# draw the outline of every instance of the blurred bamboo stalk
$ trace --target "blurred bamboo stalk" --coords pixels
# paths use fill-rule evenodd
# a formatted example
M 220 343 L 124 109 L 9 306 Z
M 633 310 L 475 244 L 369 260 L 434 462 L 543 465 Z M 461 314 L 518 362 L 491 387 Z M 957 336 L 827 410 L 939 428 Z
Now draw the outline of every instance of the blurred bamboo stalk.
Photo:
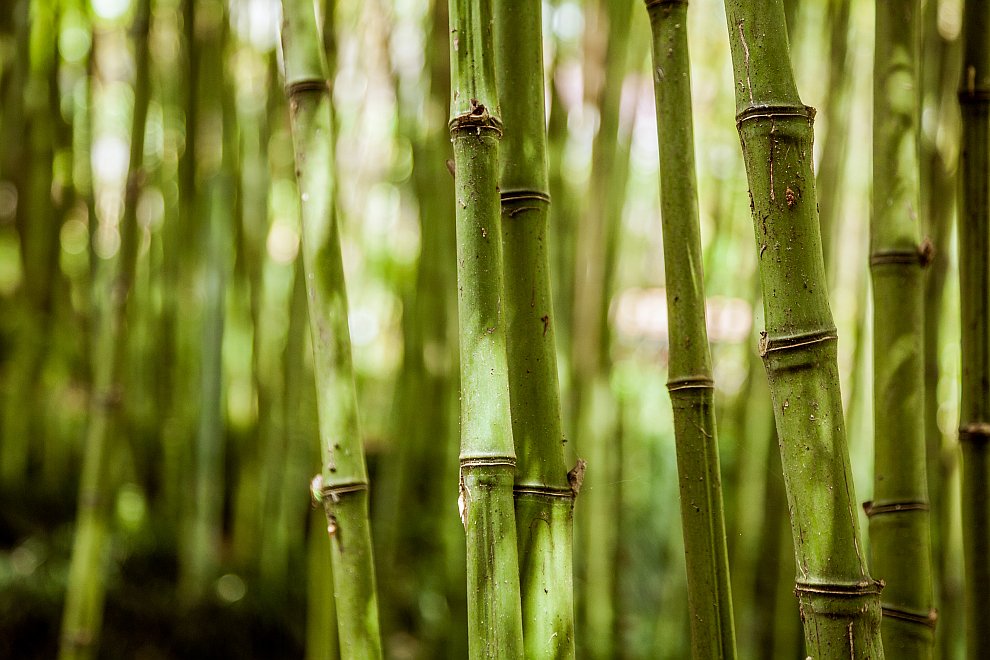
M 962 453 L 962 522 L 965 575 L 964 583 L 966 615 L 967 657 L 971 660 L 990 657 L 990 549 L 990 443 L 990 281 L 990 154 L 990 44 L 987 37 L 990 32 L 990 3 L 970 0 L 965 3 L 963 18 L 963 60 L 959 96 L 962 118 L 960 165 L 961 192 L 958 231 L 961 313 L 962 386 L 959 437 Z
M 116 260 L 102 260 L 98 266 L 98 281 L 103 289 L 95 333 L 95 350 L 92 357 L 93 381 L 79 492 L 77 520 L 63 616 L 59 657 L 63 660 L 96 657 L 103 613 L 110 527 L 109 511 L 115 494 L 111 476 L 111 467 L 116 448 L 120 446 L 118 438 L 124 394 L 121 381 L 126 367 L 127 331 L 125 323 L 129 295 L 134 281 L 138 244 L 137 207 L 143 184 L 143 163 L 146 122 L 150 97 L 148 37 L 151 17 L 151 0 L 140 0 L 131 27 L 135 53 L 134 105 L 123 215 L 120 221 L 120 246 Z
M 327 62 L 313 4 L 305 0 L 283 0 L 282 34 L 285 74 L 302 216 L 302 253 L 305 272 L 316 381 L 322 470 L 312 485 L 315 497 L 323 501 L 331 545 L 340 650 L 342 658 L 382 658 L 374 568 L 368 514 L 368 479 L 358 424 L 348 324 L 348 309 L 338 228 L 334 212 L 334 168 L 332 107 L 328 87 Z
M 897 658 L 932 658 L 935 618 L 932 599 L 931 551 L 924 429 L 924 376 L 922 331 L 927 310 L 923 298 L 923 269 L 929 262 L 930 243 L 921 244 L 919 232 L 919 191 L 917 75 L 917 35 L 921 2 L 893 3 L 882 1 L 876 3 L 876 18 L 873 131 L 873 203 L 870 263 L 873 295 L 874 427 L 874 500 L 863 505 L 870 519 L 872 573 L 886 583 L 881 597 L 882 617 L 881 629 L 885 653 Z
M 706 322 L 704 281 L 695 171 L 689 54 L 687 36 L 687 3 L 682 0 L 646 0 L 653 36 L 653 58 L 658 136 L 665 279 L 669 329 L 669 361 L 667 385 L 673 409 L 681 514 L 687 573 L 692 655 L 696 658 L 736 658 L 735 637 L 714 408 L 714 385 Z
M 798 575 L 795 589 L 803 616 L 807 654 L 815 658 L 884 657 L 880 637 L 879 585 L 870 577 L 861 549 L 848 451 L 845 438 L 836 356 L 836 335 L 829 307 L 812 168 L 813 110 L 800 103 L 791 67 L 781 0 L 758 5 L 740 0 L 725 1 L 735 83 L 737 122 L 750 188 L 750 197 L 763 287 L 766 328 L 761 344 L 773 401 L 790 512 Z

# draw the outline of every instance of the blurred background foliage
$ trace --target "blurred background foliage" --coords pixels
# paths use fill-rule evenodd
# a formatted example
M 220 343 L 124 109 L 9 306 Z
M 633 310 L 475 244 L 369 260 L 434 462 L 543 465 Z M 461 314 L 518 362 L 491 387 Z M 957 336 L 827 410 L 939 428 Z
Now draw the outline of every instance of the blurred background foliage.
M 121 341 L 126 342 L 110 437 L 112 517 L 101 657 L 336 657 L 323 514 L 311 506 L 308 482 L 318 468 L 314 390 L 299 253 L 299 219 L 287 111 L 279 69 L 278 0 L 153 0 L 148 45 L 151 86 L 136 214 L 139 250 Z M 567 461 L 589 458 L 588 478 L 578 501 L 575 539 L 578 654 L 583 657 L 686 658 L 688 625 L 670 408 L 665 389 L 667 338 L 658 196 L 657 141 L 646 12 L 637 0 L 557 0 L 543 3 L 552 207 L 551 250 Z M 452 189 L 447 167 L 447 8 L 424 0 L 321 3 L 337 120 L 338 200 L 361 420 L 371 477 L 373 529 L 386 656 L 397 658 L 465 657 L 463 532 L 457 517 L 457 368 Z M 99 275 L 120 253 L 136 75 L 130 0 L 6 0 L 0 10 L 0 634 L 0 657 L 47 658 L 56 653 L 73 534 L 83 441 L 92 406 L 96 323 L 114 289 Z M 762 315 L 746 186 L 734 120 L 733 86 L 721 0 L 693 0 L 690 36 L 701 221 L 737 634 L 741 657 L 803 658 L 779 460 L 757 340 Z M 872 488 L 872 427 L 867 258 L 870 185 L 873 16 L 870 4 L 834 0 L 787 0 L 788 24 L 801 98 L 817 108 L 815 160 L 857 497 L 868 501 Z M 929 354 L 932 466 L 941 485 L 934 500 L 942 657 L 957 657 L 960 537 L 955 477 L 959 362 L 957 295 L 950 227 L 958 130 L 954 97 L 961 0 L 926 0 L 921 111 L 924 179 L 944 182 L 925 198 L 925 232 L 935 238 L 937 277 L 930 278 L 930 332 L 941 338 Z

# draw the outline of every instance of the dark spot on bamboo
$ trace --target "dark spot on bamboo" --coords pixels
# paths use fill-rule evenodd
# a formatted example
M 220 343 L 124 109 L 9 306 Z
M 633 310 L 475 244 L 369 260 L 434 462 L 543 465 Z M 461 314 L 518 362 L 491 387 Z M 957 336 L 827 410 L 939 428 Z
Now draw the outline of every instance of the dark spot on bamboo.
M 540 318 L 543 324 L 543 336 L 545 337 L 548 331 L 550 324 L 550 320 L 549 315 L 545 315 Z

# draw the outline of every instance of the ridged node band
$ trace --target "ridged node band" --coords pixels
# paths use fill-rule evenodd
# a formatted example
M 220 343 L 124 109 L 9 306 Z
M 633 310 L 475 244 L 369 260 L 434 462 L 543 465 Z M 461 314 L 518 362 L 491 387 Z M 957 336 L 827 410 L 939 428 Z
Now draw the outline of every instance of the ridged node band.
M 872 517 L 880 515 L 902 512 L 913 511 L 929 511 L 930 507 L 928 502 L 917 500 L 906 500 L 904 501 L 893 501 L 876 504 L 871 501 L 864 502 L 862 506 L 867 517 Z
M 335 485 L 326 485 L 321 490 L 322 501 L 326 502 L 328 501 L 337 502 L 344 495 L 352 493 L 368 491 L 368 483 L 354 482 L 356 483 L 350 483 Z
M 714 382 L 710 377 L 702 376 L 690 376 L 681 378 L 671 379 L 667 381 L 666 386 L 669 392 L 674 392 L 683 390 L 696 389 L 710 390 L 714 389 Z
M 290 99 L 298 94 L 306 92 L 329 92 L 329 84 L 327 80 L 319 78 L 297 80 L 285 85 L 285 90 L 286 96 Z
M 737 114 L 736 119 L 737 129 L 741 127 L 745 122 L 762 119 L 772 120 L 792 117 L 803 118 L 813 122 L 817 112 L 814 107 L 802 105 L 756 105 L 747 108 Z
M 797 596 L 805 595 L 812 596 L 831 596 L 845 598 L 852 598 L 871 597 L 880 593 L 882 589 L 882 583 L 874 580 L 852 583 L 811 583 L 798 580 L 795 584 L 794 591 Z
M 511 456 L 493 456 L 489 457 L 468 457 L 460 459 L 459 464 L 461 469 L 468 468 L 493 467 L 508 467 L 515 468 L 516 464 L 515 458 Z
M 990 423 L 982 422 L 978 422 L 965 425 L 959 428 L 959 442 L 969 442 L 974 444 L 981 443 L 986 443 L 990 438 Z
M 924 625 L 933 629 L 936 627 L 937 617 L 937 612 L 933 609 L 925 613 L 916 612 L 881 604 L 882 616 L 918 624 Z
M 962 90 L 958 92 L 958 100 L 961 106 L 990 106 L 990 89 L 980 89 L 978 90 Z
M 689 0 L 645 0 L 646 9 L 649 10 L 658 7 L 664 6 L 687 5 Z
M 500 199 L 503 204 L 515 202 L 537 202 L 550 204 L 551 200 L 550 195 L 546 192 L 535 190 L 512 190 L 500 192 Z
M 547 498 L 574 499 L 575 494 L 571 488 L 563 489 L 546 486 L 527 485 L 525 486 L 517 486 L 513 488 L 514 495 L 530 495 Z
M 837 337 L 834 327 L 823 330 L 796 334 L 771 337 L 765 334 L 760 339 L 760 355 L 765 358 L 770 352 L 787 351 L 792 351 L 816 344 L 837 341 Z
M 894 264 L 927 266 L 931 258 L 931 251 L 923 246 L 916 250 L 887 250 L 875 252 L 870 255 L 870 267 Z

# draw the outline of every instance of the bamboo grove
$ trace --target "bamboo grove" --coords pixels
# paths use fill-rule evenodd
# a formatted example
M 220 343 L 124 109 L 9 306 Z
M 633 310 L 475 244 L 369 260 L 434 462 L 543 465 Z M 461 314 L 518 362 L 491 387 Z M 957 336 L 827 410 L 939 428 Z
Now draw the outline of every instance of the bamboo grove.
M 547 0 L 5 0 L 0 18 L 0 658 L 609 658 L 978 659 L 990 657 L 990 156 L 990 9 L 977 0 Z

